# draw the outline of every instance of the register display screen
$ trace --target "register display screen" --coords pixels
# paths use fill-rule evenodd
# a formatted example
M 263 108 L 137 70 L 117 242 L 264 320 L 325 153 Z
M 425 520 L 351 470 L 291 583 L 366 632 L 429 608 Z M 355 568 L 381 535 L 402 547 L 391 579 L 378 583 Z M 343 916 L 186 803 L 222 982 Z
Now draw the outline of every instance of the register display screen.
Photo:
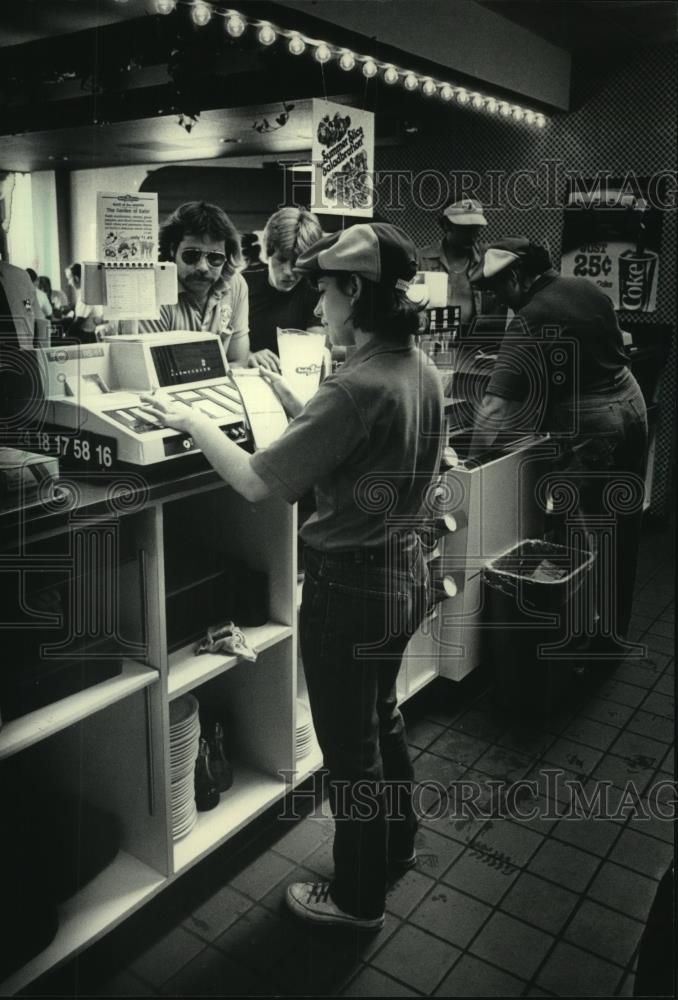
M 190 383 L 222 376 L 226 374 L 218 342 L 214 341 L 180 343 L 173 345 L 161 345 L 151 347 L 151 355 L 160 387 Z

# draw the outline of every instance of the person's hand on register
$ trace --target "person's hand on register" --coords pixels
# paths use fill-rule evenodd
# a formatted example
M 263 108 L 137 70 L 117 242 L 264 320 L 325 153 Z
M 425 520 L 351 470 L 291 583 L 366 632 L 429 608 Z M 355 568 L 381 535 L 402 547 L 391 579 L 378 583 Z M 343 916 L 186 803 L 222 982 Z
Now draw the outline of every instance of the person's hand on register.
M 248 366 L 254 368 L 258 367 L 281 374 L 280 360 L 276 354 L 271 350 L 266 348 L 255 352 L 251 352 L 249 357 Z
M 261 376 L 270 386 L 282 405 L 289 419 L 296 417 L 302 410 L 304 405 L 295 394 L 280 374 L 260 366 L 259 371 Z
M 169 400 L 154 393 L 145 393 L 140 396 L 140 400 L 146 409 L 165 427 L 193 435 L 197 421 L 202 421 L 209 425 L 211 421 L 209 416 L 197 406 L 194 407 L 178 400 Z

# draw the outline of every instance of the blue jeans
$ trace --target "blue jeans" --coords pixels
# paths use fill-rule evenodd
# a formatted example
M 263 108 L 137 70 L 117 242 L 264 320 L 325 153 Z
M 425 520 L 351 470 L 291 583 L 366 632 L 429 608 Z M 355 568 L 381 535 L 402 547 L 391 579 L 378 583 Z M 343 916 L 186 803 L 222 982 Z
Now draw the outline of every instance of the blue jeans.
M 640 388 L 630 371 L 626 370 L 615 385 L 604 391 L 583 393 L 577 403 L 561 404 L 554 412 L 553 429 L 557 438 L 559 428 L 565 426 L 576 427 L 571 439 L 563 438 L 559 469 L 564 480 L 577 490 L 573 508 L 564 516 L 589 538 L 597 558 L 589 602 L 591 615 L 599 617 L 599 634 L 612 640 L 626 636 L 631 612 L 641 527 L 648 431 L 646 408 Z
M 388 860 L 408 859 L 413 851 L 417 824 L 412 805 L 413 772 L 401 713 L 397 706 L 396 681 L 406 644 L 424 616 L 428 595 L 428 573 L 418 540 L 414 548 L 398 559 L 398 565 L 385 565 L 383 556 L 371 556 L 364 550 L 334 555 L 305 549 L 305 576 L 300 614 L 300 643 L 314 725 L 329 776 L 330 803 L 335 820 L 334 873 L 329 895 L 340 908 L 359 917 L 374 918 L 384 912 Z

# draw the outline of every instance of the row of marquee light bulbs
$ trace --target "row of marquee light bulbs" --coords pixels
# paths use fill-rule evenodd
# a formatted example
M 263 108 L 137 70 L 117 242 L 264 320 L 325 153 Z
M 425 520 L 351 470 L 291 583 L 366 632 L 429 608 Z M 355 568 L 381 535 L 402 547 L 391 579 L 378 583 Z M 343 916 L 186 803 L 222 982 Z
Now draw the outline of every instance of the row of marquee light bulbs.
M 437 95 L 445 102 L 455 101 L 461 105 L 541 128 L 547 124 L 543 114 L 460 87 L 401 69 L 392 64 L 384 64 L 370 57 L 358 56 L 348 49 L 335 50 L 325 41 L 307 38 L 298 32 L 280 28 L 266 21 L 251 22 L 256 29 L 259 43 L 267 47 L 273 45 L 279 36 L 287 38 L 289 53 L 299 57 L 309 48 L 313 50 L 315 59 L 321 64 L 326 64 L 338 56 L 338 64 L 343 71 L 350 72 L 361 62 L 363 75 L 368 79 L 375 78 L 381 69 L 383 81 L 389 85 L 395 85 L 401 80 L 406 90 L 413 92 L 421 88 L 422 93 L 429 98 Z M 235 39 L 244 34 L 250 22 L 238 11 L 217 9 L 205 0 L 153 0 L 157 14 L 170 15 L 180 4 L 191 7 L 191 16 L 195 24 L 200 27 L 206 26 L 215 14 L 224 18 L 226 32 Z

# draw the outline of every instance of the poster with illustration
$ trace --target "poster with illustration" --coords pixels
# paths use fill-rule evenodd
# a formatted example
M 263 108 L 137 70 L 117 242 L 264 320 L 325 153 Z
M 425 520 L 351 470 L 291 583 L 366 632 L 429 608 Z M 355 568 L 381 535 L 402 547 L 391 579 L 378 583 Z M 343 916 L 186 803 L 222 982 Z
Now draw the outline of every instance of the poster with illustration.
M 154 192 L 115 194 L 98 192 L 97 197 L 97 247 L 98 259 L 104 263 L 125 262 L 157 262 L 158 244 L 158 195 Z
M 314 98 L 312 118 L 312 204 L 315 211 L 328 214 L 351 215 L 371 218 L 373 213 L 374 131 L 374 115 L 370 112 Z
M 563 228 L 561 271 L 564 276 L 584 277 L 610 296 L 617 310 L 646 313 L 655 311 L 659 268 L 659 254 L 661 239 L 661 212 L 653 206 L 648 195 L 648 181 L 636 178 L 616 179 L 607 177 L 597 179 L 569 181 Z

